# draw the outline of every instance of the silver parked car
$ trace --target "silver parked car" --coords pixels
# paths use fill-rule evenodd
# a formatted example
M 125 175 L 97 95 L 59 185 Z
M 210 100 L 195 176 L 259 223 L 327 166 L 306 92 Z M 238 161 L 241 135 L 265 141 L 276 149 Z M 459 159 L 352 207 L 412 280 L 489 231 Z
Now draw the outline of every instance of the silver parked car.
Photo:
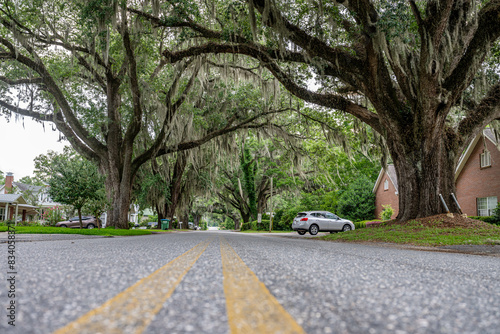
M 296 231 L 301 235 L 304 235 L 308 231 L 311 235 L 315 235 L 319 232 L 328 232 L 332 233 L 341 231 L 343 232 L 356 229 L 354 225 L 350 220 L 343 219 L 332 213 L 327 211 L 307 211 L 305 212 L 299 212 L 292 222 L 292 229 Z

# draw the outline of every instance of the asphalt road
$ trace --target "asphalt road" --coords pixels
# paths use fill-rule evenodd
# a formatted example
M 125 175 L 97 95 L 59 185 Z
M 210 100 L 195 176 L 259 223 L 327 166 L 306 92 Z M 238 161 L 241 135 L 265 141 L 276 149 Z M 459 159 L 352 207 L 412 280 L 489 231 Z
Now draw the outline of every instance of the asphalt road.
M 90 333 L 110 333 L 114 331 L 126 333 L 219 333 L 242 332 L 269 333 L 273 332 L 296 333 L 500 333 L 500 257 L 420 251 L 363 245 L 326 242 L 301 238 L 297 239 L 214 231 L 197 231 L 146 236 L 17 242 L 15 246 L 15 282 L 8 282 L 8 247 L 6 243 L 0 245 L 0 264 L 4 285 L 0 290 L 0 333 Z M 15 327 L 9 325 L 8 309 L 12 300 L 15 304 Z M 15 298 L 8 297 L 12 283 L 14 283 Z

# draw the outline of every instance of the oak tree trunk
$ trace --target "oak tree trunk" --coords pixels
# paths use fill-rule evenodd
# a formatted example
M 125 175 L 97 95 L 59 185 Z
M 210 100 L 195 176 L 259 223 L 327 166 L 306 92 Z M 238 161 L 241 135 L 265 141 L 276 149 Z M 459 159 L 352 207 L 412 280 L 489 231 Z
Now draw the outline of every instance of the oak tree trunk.
M 444 129 L 431 135 L 413 136 L 406 136 L 406 138 L 393 138 L 388 142 L 389 150 L 393 159 L 397 176 L 398 184 L 399 212 L 397 217 L 398 221 L 407 221 L 411 219 L 430 216 L 442 213 L 453 212 L 459 212 L 459 208 L 455 205 L 451 194 L 456 194 L 454 174 L 457 156 L 455 142 L 452 136 L 446 137 Z M 442 202 L 440 194 L 445 202 L 446 208 Z M 392 135 L 396 137 L 397 133 Z
M 182 177 L 184 173 L 187 163 L 187 158 L 185 152 L 178 152 L 177 159 L 174 168 L 173 174 L 170 191 L 170 203 L 166 203 L 165 206 L 166 217 L 173 222 L 173 218 L 181 197 Z

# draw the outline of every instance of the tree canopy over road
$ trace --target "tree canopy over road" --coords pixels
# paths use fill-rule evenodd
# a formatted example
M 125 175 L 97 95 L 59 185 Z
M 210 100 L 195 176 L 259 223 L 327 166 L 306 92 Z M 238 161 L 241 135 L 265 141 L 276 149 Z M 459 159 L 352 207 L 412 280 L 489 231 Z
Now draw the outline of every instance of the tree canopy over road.
M 498 81 L 500 21 L 500 0 L 484 1 L 466 0 L 390 1 L 361 0 L 332 2 L 320 1 L 293 1 L 250 0 L 244 1 L 153 1 L 151 6 L 129 6 L 128 11 L 152 22 L 159 30 L 167 29 L 191 42 L 163 48 L 162 54 L 167 62 L 174 63 L 195 55 L 210 54 L 241 54 L 255 59 L 255 69 L 266 68 L 291 93 L 307 102 L 348 113 L 367 124 L 385 139 L 390 156 L 394 162 L 399 180 L 400 220 L 436 214 L 444 210 L 438 198 L 440 193 L 448 200 L 455 191 L 454 172 L 458 158 L 471 139 L 488 124 L 500 117 L 500 85 Z M 308 87 L 308 80 L 313 75 L 320 89 L 314 90 Z

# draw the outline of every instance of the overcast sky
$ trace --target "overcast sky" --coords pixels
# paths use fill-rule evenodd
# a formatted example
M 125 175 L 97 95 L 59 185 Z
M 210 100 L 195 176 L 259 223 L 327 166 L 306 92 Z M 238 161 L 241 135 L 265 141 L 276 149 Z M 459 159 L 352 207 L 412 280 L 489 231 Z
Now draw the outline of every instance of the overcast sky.
M 61 152 L 65 146 L 70 144 L 66 141 L 58 142 L 59 138 L 59 131 L 53 131 L 51 123 L 45 123 L 45 131 L 41 123 L 34 122 L 29 118 L 24 118 L 24 128 L 22 119 L 16 121 L 14 115 L 8 123 L 4 116 L 0 116 L 0 171 L 4 172 L 4 176 L 8 172 L 14 173 L 14 180 L 18 180 L 25 176 L 33 176 L 34 164 L 34 158 L 41 154 L 45 154 L 50 150 Z

